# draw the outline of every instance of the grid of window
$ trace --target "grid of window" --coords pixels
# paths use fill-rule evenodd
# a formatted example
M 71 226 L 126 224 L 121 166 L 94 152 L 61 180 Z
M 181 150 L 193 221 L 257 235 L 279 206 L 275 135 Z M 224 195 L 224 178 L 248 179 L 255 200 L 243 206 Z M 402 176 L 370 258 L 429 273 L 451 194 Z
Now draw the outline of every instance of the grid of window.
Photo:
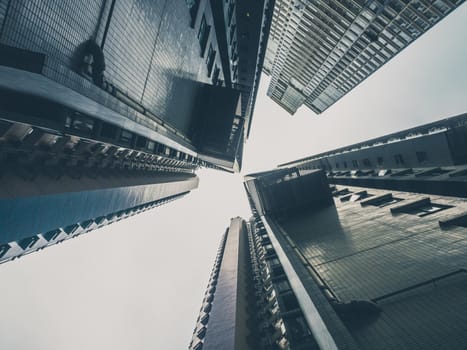
M 449 13 L 464 1 L 449 2 L 444 0 L 423 0 L 409 3 L 400 0 L 359 2 L 349 1 L 323 1 L 302 3 L 302 6 L 288 6 L 288 1 L 278 0 L 275 7 L 267 56 L 266 62 L 272 62 L 272 77 L 268 95 L 278 102 L 282 103 L 293 113 L 304 101 L 285 101 L 279 91 L 279 80 L 289 82 L 293 78 L 299 81 L 304 88 L 300 90 L 305 100 L 304 104 L 318 113 L 322 112 Z
M 84 42 L 95 37 L 97 46 L 101 45 L 102 35 L 108 22 L 109 26 L 103 50 L 106 68 L 104 72 L 105 79 L 125 94 L 183 133 L 188 131 L 187 120 L 190 116 L 191 110 L 190 102 L 195 102 L 197 90 L 194 83 L 192 90 L 184 88 L 187 104 L 181 104 L 176 101 L 180 82 L 186 79 L 210 83 L 205 70 L 199 68 L 204 65 L 204 60 L 199 57 L 195 31 L 189 30 L 190 15 L 186 2 L 172 1 L 116 1 L 111 14 L 110 8 L 113 1 L 93 0 L 84 2 L 51 0 L 43 1 L 14 0 L 10 2 L 8 14 L 4 21 L 0 43 L 45 54 L 47 58 L 43 74 L 52 79 L 100 102 L 131 119 L 136 119 L 135 112 L 126 105 L 109 98 L 90 82 L 73 72 L 79 72 L 79 53 Z M 138 121 L 152 127 L 154 122 L 139 117 Z M 0 5 L 0 17 L 3 9 Z

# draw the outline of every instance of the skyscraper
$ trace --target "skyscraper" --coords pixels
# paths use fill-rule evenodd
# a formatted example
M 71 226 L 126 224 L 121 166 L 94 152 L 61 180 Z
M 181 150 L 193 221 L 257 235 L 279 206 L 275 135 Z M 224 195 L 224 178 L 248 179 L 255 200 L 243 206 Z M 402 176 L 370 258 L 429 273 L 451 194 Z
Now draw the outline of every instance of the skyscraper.
M 276 0 L 267 52 L 264 67 L 265 73 L 272 76 L 268 92 L 269 96 L 291 114 L 295 113 L 299 107 L 303 104 L 318 114 L 324 111 L 441 20 L 463 3 L 463 0 L 453 1 L 436 0 L 408 1 L 397 0 L 387 1 L 380 0 L 334 1 Z
M 255 349 L 421 349 L 464 349 L 467 342 L 467 298 L 464 291 L 467 286 L 467 237 L 467 206 L 464 198 L 467 194 L 466 160 L 461 146 L 466 139 L 465 114 L 396 133 L 290 163 L 274 170 L 245 176 L 245 186 L 253 216 L 240 230 L 234 230 L 232 225 L 224 236 L 191 345 L 193 349 L 207 349 L 213 338 L 220 342 L 237 326 L 232 315 L 238 313 L 243 316 L 247 345 Z M 353 158 L 360 162 L 351 169 L 336 171 L 335 162 L 347 161 L 350 168 Z M 223 243 L 240 236 L 247 237 L 242 245 L 237 242 L 228 247 Z M 222 271 L 237 271 L 241 268 L 249 273 L 235 273 L 237 280 Z M 229 312 L 222 310 L 225 300 L 237 299 L 237 303 L 230 302 Z M 385 169 L 377 165 L 378 156 L 383 158 Z M 245 291 L 248 297 L 236 296 L 239 289 Z M 224 285 L 219 295 L 215 283 Z M 241 312 L 245 307 L 249 311 L 246 316 Z M 419 162 L 426 162 L 424 167 L 419 167 Z
M 98 0 L 68 3 L 44 1 L 40 2 L 0 0 L 0 163 L 2 184 L 0 190 L 0 261 L 9 260 L 176 198 L 197 187 L 196 169 L 202 166 L 233 172 L 240 170 L 243 147 L 249 127 L 262 61 L 256 58 L 266 49 L 262 39 L 264 2 L 243 3 L 202 0 L 172 1 L 168 0 L 140 1 Z

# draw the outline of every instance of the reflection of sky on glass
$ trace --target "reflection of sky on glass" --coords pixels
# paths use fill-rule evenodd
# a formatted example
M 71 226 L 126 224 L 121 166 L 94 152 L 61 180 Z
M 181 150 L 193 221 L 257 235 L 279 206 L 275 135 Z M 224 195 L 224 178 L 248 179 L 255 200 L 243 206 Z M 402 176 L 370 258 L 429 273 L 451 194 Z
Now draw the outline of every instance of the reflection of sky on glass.
M 0 348 L 28 350 L 134 349 L 183 349 L 188 345 L 221 236 L 233 216 L 250 216 L 240 176 L 205 170 L 199 172 L 201 179 L 200 188 L 182 199 L 62 244 L 0 266 L 0 306 L 2 310 L 0 321 Z M 467 111 L 467 30 L 467 5 L 464 5 L 323 114 L 317 117 L 303 106 L 295 116 L 290 116 L 266 97 L 266 78 L 260 90 L 250 137 L 245 149 L 244 173 L 269 169 L 280 163 Z

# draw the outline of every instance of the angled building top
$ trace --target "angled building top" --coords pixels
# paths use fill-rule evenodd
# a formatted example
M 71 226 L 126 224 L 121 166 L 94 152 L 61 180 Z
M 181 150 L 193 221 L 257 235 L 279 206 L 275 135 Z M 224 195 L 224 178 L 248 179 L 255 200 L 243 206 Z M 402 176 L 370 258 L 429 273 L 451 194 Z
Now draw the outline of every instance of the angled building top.
M 264 67 L 264 72 L 272 76 L 267 95 L 293 115 L 303 104 L 318 114 L 324 111 L 359 84 L 378 69 L 464 2 L 464 0 L 451 1 L 441 0 L 401 1 L 365 0 L 326 1 L 276 0 L 270 35 Z

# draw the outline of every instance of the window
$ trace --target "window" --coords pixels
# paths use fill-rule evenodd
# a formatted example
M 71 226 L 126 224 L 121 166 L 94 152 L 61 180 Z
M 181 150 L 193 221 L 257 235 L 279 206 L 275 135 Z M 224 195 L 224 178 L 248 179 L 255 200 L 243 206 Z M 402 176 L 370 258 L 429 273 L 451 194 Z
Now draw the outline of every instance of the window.
M 201 324 L 206 325 L 208 323 L 209 319 L 209 314 L 205 314 L 201 317 L 200 322 Z
M 335 168 L 339 168 L 340 164 L 339 166 L 339 162 L 336 162 L 335 167 Z
M 10 248 L 11 248 L 9 244 L 2 244 L 4 245 L 0 245 L 0 258 L 2 258 L 7 252 Z
M 391 213 L 395 214 L 396 213 L 403 213 L 415 215 L 422 217 L 438 212 L 445 209 L 451 208 L 452 206 L 440 204 L 433 204 L 429 198 L 424 198 L 398 207 L 391 208 Z
M 209 35 L 210 30 L 210 26 L 207 23 L 205 15 L 203 15 L 198 33 L 198 38 L 201 48 L 201 56 L 204 56 L 204 54 L 206 47 Z
M 132 133 L 125 130 L 122 130 L 120 136 L 120 142 L 124 143 L 125 144 L 130 144 L 133 138 L 133 134 Z
M 60 234 L 62 231 L 60 229 L 57 229 L 53 230 L 43 234 L 43 236 L 49 243 L 52 240 L 56 239 Z
M 206 61 L 208 71 L 208 75 L 210 78 L 212 71 L 216 54 L 216 52 L 213 48 L 212 44 L 209 45 L 208 53 Z
M 200 4 L 200 0 L 186 0 L 186 3 L 189 9 L 190 13 L 191 20 L 190 25 L 193 28 L 195 24 L 198 10 Z
M 63 229 L 65 233 L 69 235 L 75 233 L 80 227 L 80 225 L 78 224 L 74 224 L 69 226 L 68 226 Z
M 100 135 L 105 138 L 110 139 L 115 139 L 117 135 L 118 128 L 117 126 L 105 123 L 103 123 L 101 129 Z
M 83 132 L 88 132 L 88 133 L 92 131 L 94 127 L 94 120 L 83 115 L 79 113 L 75 112 L 73 116 L 74 117 L 67 117 L 65 123 L 65 127 L 68 128 Z
M 404 164 L 404 160 L 402 154 L 397 154 L 395 155 L 394 156 L 394 157 L 396 164 Z
M 297 316 L 288 318 L 287 319 L 287 329 L 289 333 L 289 335 L 292 339 L 296 339 L 298 340 L 308 336 L 312 335 L 311 331 L 310 331 L 304 318 L 300 315 Z
M 379 166 L 380 164 L 380 166 L 384 164 L 384 160 L 383 157 L 377 157 L 377 162 Z
M 280 262 L 278 258 L 274 257 L 274 258 L 267 260 L 268 265 L 271 267 L 277 266 L 280 265 Z
M 368 167 L 371 166 L 371 162 L 368 158 L 364 158 L 366 159 L 363 159 L 363 165 Z
M 228 10 L 228 15 L 227 13 L 228 21 L 228 26 L 230 26 L 231 25 L 234 11 L 234 7 L 235 5 L 233 0 L 229 5 Z
M 347 168 L 347 163 L 345 160 L 343 163 L 344 168 Z
M 238 65 L 234 65 L 233 67 L 232 78 L 233 81 L 237 81 L 238 75 Z
M 219 77 L 220 73 L 220 69 L 216 64 L 214 70 L 214 71 L 212 79 L 213 84 L 215 85 L 219 85 L 220 82 Z
M 20 247 L 24 250 L 26 250 L 32 247 L 39 239 L 39 237 L 35 236 L 31 237 L 25 238 L 17 242 Z
M 297 309 L 299 306 L 298 302 L 294 294 L 292 293 L 288 294 L 286 294 L 281 298 L 282 304 L 285 307 L 283 308 L 281 307 L 285 312 Z
M 422 151 L 417 151 L 416 154 L 417 159 L 419 163 L 422 163 L 426 161 L 427 159 L 427 153 Z
M 358 168 L 358 161 L 356 160 L 352 160 L 352 166 L 356 168 Z
M 232 44 L 233 42 L 234 37 L 236 30 L 236 26 L 234 25 L 233 24 L 230 28 L 229 39 L 229 43 Z
M 280 293 L 291 290 L 291 289 L 290 285 L 286 279 L 285 279 L 274 283 L 274 285 L 279 294 Z
M 384 207 L 398 202 L 403 200 L 404 199 L 393 197 L 394 196 L 390 193 L 378 196 L 365 200 L 360 203 L 362 207 L 368 205 L 380 207 Z

